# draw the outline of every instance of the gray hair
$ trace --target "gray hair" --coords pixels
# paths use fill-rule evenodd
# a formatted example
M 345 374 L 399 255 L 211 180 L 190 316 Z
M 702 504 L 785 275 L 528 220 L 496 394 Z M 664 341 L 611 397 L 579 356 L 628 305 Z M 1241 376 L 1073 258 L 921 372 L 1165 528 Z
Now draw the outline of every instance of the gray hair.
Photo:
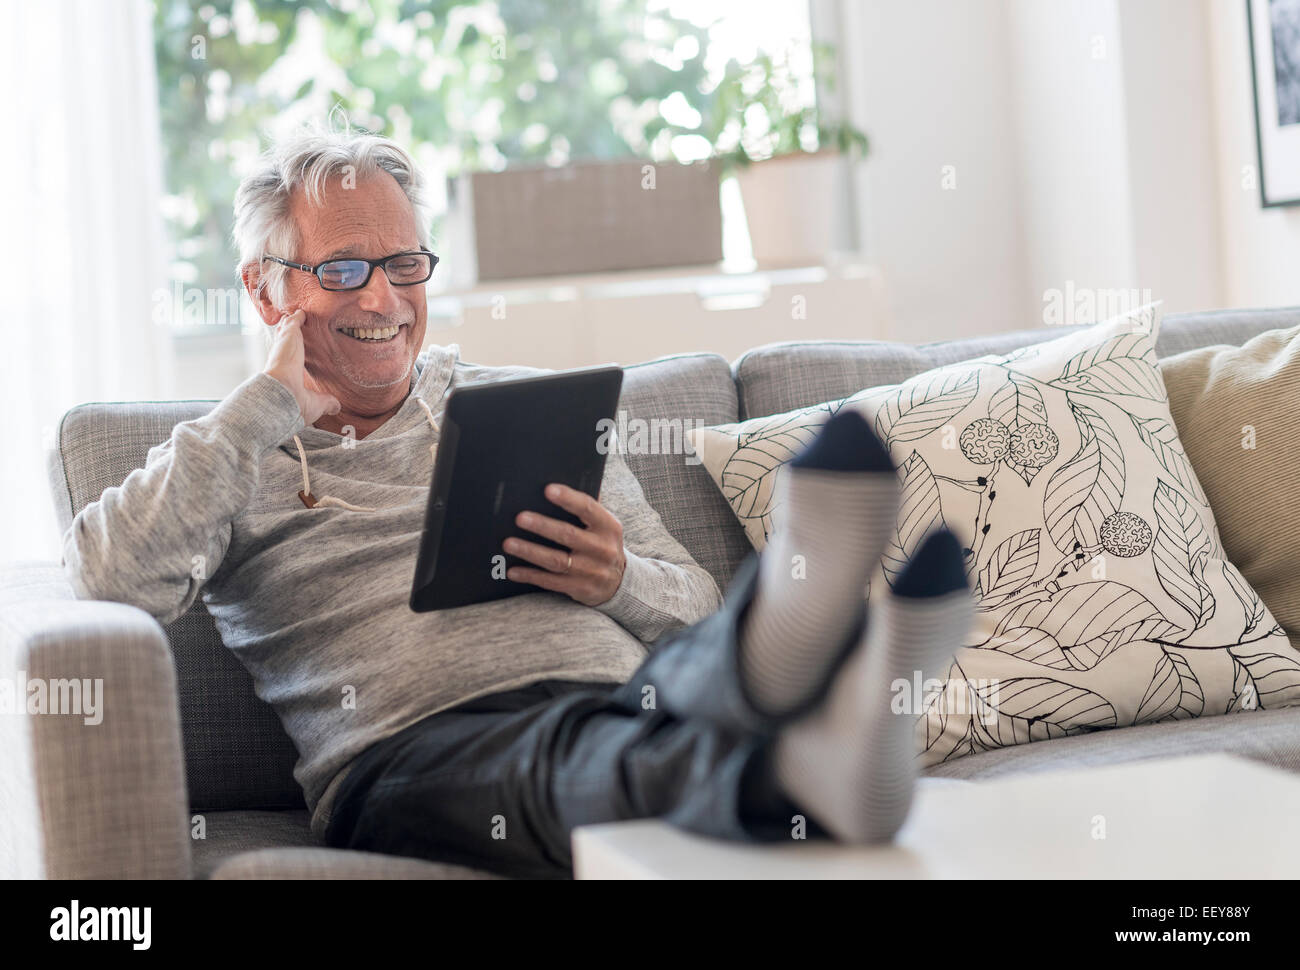
M 238 272 L 251 264 L 262 265 L 268 253 L 286 258 L 296 258 L 300 238 L 289 208 L 292 192 L 301 186 L 312 204 L 321 205 L 327 180 L 336 175 L 351 175 L 358 180 L 381 171 L 389 173 L 404 191 L 414 211 L 420 245 L 430 249 L 429 220 L 424 194 L 424 179 L 409 154 L 390 139 L 348 127 L 346 121 L 341 129 L 304 128 L 261 153 L 255 169 L 242 180 L 235 195 L 233 238 L 239 254 Z M 281 307 L 287 300 L 287 268 L 277 263 L 264 263 L 257 293 L 267 290 L 274 304 Z

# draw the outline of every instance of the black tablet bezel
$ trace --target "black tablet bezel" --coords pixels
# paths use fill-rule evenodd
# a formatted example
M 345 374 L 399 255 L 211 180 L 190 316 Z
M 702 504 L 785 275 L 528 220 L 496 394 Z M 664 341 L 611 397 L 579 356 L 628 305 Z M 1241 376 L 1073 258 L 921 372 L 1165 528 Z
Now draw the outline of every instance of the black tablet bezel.
M 409 601 L 415 613 L 451 609 L 539 591 L 539 587 L 504 579 L 504 570 L 514 565 L 532 565 L 501 550 L 498 538 L 509 532 L 543 545 L 557 545 L 514 524 L 520 493 L 537 495 L 526 508 L 579 525 L 578 519 L 547 500 L 541 492 L 546 483 L 559 481 L 598 497 L 606 456 L 601 448 L 600 419 L 614 421 L 624 373 L 621 367 L 608 365 L 509 379 L 465 384 L 452 389 L 440 422 L 440 435 Z M 463 440 L 490 440 L 490 436 L 505 436 L 523 422 L 546 425 L 548 440 L 524 447 L 524 455 L 505 449 L 493 452 L 460 447 Z M 511 501 L 498 499 L 499 511 L 488 515 L 474 514 L 470 518 L 488 520 L 468 526 L 457 505 L 481 512 L 482 483 L 496 480 L 501 491 L 509 480 Z M 477 563 L 482 574 L 466 573 L 466 563 Z M 536 472 L 519 465 L 552 465 Z M 495 568 L 493 556 L 501 556 L 502 569 Z

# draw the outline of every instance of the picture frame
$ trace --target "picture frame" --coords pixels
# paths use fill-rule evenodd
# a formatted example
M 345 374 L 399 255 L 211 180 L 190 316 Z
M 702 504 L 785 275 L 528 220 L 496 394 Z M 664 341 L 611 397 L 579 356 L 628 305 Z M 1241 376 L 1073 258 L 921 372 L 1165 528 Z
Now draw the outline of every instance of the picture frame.
M 1250 48 L 1261 205 L 1265 208 L 1300 205 L 1300 0 L 1246 0 L 1248 37 Z

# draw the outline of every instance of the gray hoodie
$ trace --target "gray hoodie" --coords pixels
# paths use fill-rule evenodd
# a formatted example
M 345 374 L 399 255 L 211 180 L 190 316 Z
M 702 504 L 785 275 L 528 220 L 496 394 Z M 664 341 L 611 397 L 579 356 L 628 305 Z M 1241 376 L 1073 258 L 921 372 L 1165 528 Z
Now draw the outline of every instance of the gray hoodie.
M 610 453 L 599 499 L 623 524 L 628 563 L 620 588 L 610 600 L 594 609 L 545 591 L 447 611 L 414 614 L 407 604 L 431 477 L 436 434 L 419 400 L 440 416 L 448 390 L 455 384 L 539 373 L 528 368 L 491 368 L 461 363 L 456 345 L 428 348 L 417 361 L 410 395 L 393 417 L 360 442 L 305 425 L 289 389 L 264 373 L 248 379 L 204 417 L 177 425 L 168 441 L 150 450 L 146 464 L 77 515 L 64 540 L 64 567 L 78 597 L 133 603 L 168 624 L 202 595 L 224 641 L 252 674 L 258 696 L 273 706 L 300 754 L 295 770 L 318 836 L 328 823 L 331 798 L 348 765 L 368 746 L 431 714 L 479 696 L 550 678 L 616 683 L 626 680 L 648 653 L 645 644 L 711 613 L 721 602 L 716 583 L 668 533 L 620 456 Z M 298 496 L 304 480 L 295 434 L 306 453 L 312 493 L 377 511 L 305 506 Z

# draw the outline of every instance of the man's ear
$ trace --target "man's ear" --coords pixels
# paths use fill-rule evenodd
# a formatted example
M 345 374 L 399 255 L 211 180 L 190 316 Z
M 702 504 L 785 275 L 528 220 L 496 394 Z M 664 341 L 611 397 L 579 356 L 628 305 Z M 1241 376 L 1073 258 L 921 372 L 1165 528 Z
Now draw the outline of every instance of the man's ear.
M 259 264 L 251 262 L 244 265 L 241 269 L 241 279 L 254 307 L 265 323 L 272 326 L 276 325 L 283 314 L 272 302 L 269 292 L 269 287 L 259 287 L 263 279 Z

